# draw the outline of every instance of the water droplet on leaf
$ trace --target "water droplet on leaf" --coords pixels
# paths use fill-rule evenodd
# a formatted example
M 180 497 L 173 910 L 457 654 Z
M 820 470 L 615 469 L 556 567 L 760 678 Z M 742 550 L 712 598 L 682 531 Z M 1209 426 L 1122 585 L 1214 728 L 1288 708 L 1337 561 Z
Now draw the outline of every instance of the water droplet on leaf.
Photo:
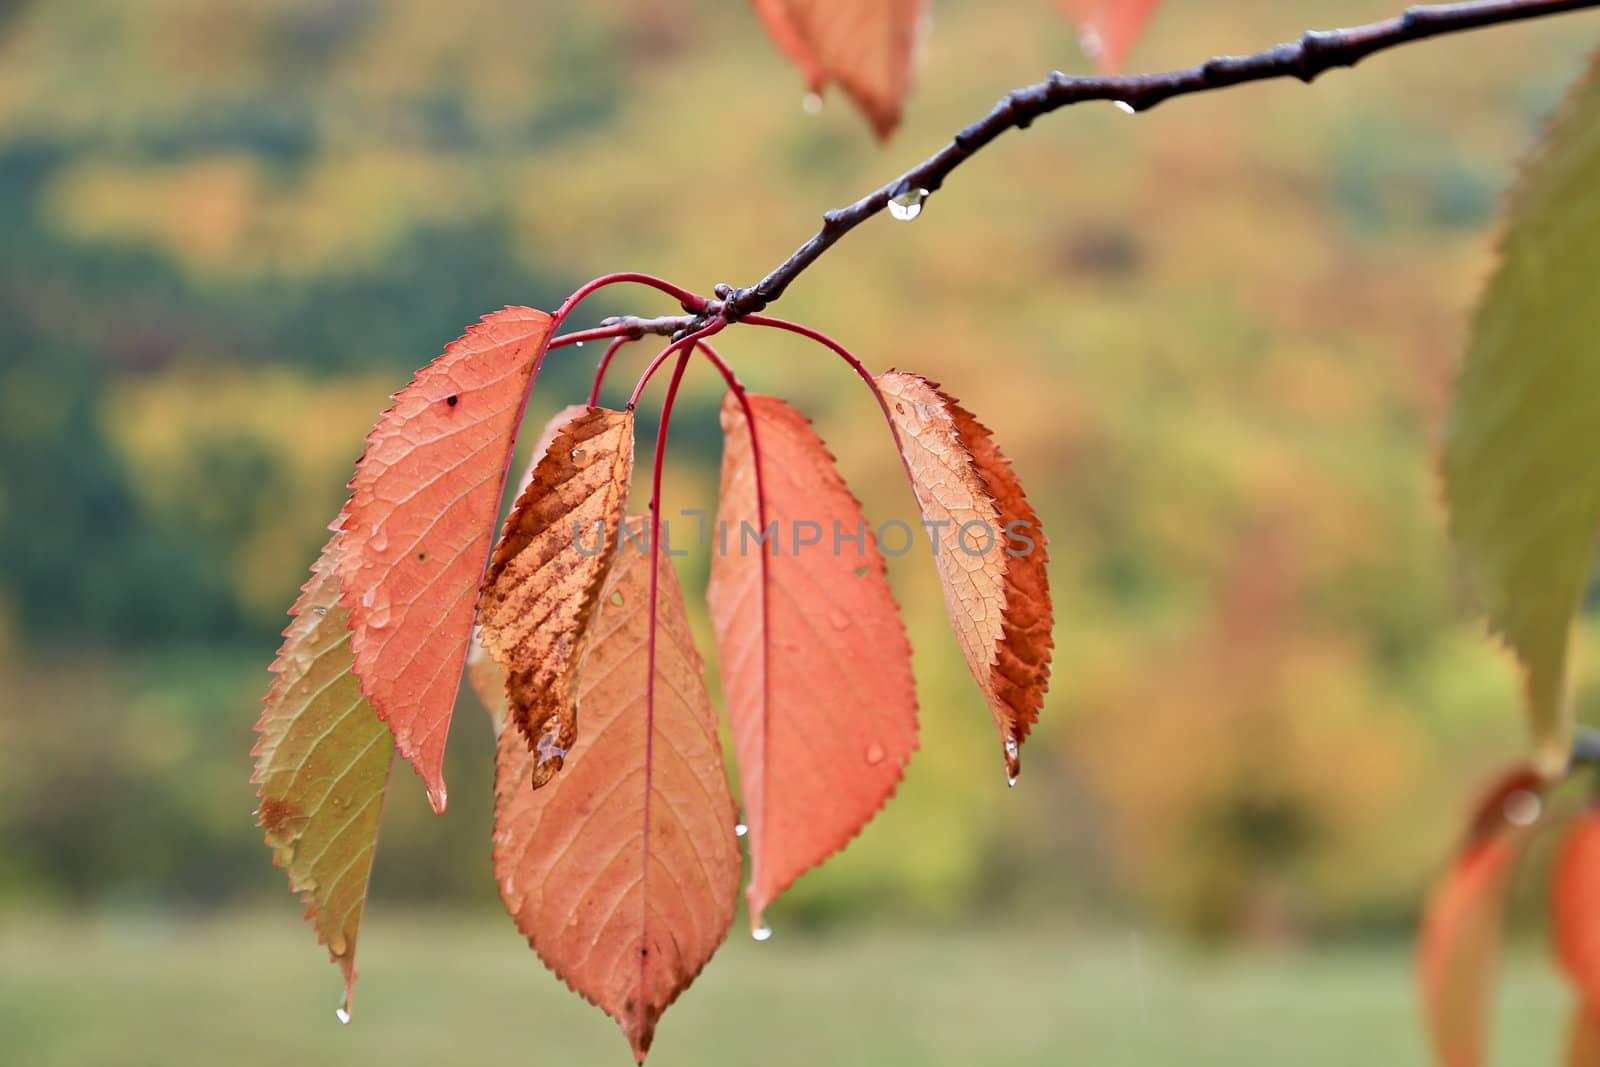
M 832 625 L 838 629 L 844 629 L 849 627 L 851 622 L 849 615 L 837 608 L 832 608 L 829 613 L 829 619 Z
M 809 92 L 802 97 L 801 105 L 804 113 L 811 116 L 819 115 L 823 109 L 824 103 L 822 96 L 815 92 Z
M 735 830 L 736 836 L 743 837 L 747 835 L 749 831 L 748 825 L 741 823 L 736 824 Z
M 886 753 L 882 745 L 874 741 L 866 748 L 865 757 L 868 764 L 875 765 L 881 763 L 885 757 Z
M 889 200 L 888 208 L 892 217 L 900 221 L 910 221 L 915 219 L 921 214 L 925 200 L 930 192 L 925 188 L 909 187 L 902 190 Z
M 592 461 L 592 457 L 584 448 L 576 448 L 571 451 L 570 456 L 572 461 L 576 466 L 583 467 L 588 465 Z
M 313 609 L 313 614 L 320 616 L 326 616 L 328 612 L 328 608 L 324 607 L 317 607 Z

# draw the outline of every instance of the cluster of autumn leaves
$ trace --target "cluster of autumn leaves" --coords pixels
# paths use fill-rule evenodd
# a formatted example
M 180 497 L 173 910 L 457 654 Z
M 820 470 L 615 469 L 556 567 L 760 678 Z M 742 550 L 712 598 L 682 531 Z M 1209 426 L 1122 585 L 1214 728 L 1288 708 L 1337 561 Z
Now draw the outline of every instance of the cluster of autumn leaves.
M 417 767 L 436 810 L 444 810 L 443 745 L 464 668 L 494 717 L 498 736 L 493 864 L 506 907 L 541 958 L 572 987 L 616 1018 L 642 1060 L 660 1016 L 725 939 L 736 909 L 746 827 L 751 869 L 745 896 L 756 932 L 764 909 L 800 875 L 846 845 L 892 794 L 916 745 L 916 705 L 908 642 L 872 531 L 810 422 L 780 399 L 748 393 L 732 378 L 721 415 L 725 441 L 717 527 L 737 532 L 714 549 L 708 595 L 744 813 L 731 795 L 718 728 L 676 578 L 657 535 L 660 514 L 627 515 L 635 452 L 633 412 L 574 406 L 551 420 L 497 542 L 493 536 L 517 429 L 555 323 L 542 312 L 510 307 L 484 318 L 402 390 L 371 433 L 334 532 L 293 610 L 255 747 L 266 838 L 353 989 L 355 945 L 393 750 Z M 1043 534 L 1010 466 L 983 425 L 930 381 L 892 371 L 872 381 L 930 533 L 955 633 L 998 727 L 1003 770 L 1012 783 L 1048 681 L 1052 625 Z

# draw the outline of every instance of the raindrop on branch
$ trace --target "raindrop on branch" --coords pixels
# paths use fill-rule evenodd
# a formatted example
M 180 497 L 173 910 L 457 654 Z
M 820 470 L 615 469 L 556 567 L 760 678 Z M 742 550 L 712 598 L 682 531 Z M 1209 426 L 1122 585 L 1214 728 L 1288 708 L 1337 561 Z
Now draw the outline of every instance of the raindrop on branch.
M 912 221 L 922 213 L 924 203 L 929 194 L 927 189 L 916 187 L 906 187 L 889 200 L 888 207 L 891 216 L 899 221 Z
M 1123 100 L 1113 101 L 1115 107 L 1126 114 L 1133 115 L 1137 113 L 1137 109 L 1130 102 Z

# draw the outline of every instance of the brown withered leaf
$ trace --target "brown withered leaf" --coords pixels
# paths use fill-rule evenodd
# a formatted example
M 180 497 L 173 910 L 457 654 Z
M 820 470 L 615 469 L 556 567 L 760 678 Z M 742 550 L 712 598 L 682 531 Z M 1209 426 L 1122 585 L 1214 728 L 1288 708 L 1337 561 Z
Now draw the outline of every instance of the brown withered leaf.
M 1036 514 L 1027 501 L 1010 464 L 984 425 L 934 384 L 914 374 L 889 372 L 876 379 L 895 430 L 902 456 L 931 539 L 953 628 L 975 680 L 984 694 L 1001 736 L 1007 779 L 1014 784 L 1020 770 L 1019 751 L 1038 716 L 1049 681 L 1053 618 L 1047 574 L 1047 541 Z
M 494 862 L 504 904 L 539 956 L 569 986 L 617 1020 L 642 1063 L 661 1013 L 691 983 L 725 937 L 736 906 L 741 863 L 717 726 L 673 570 L 661 559 L 654 628 L 650 616 L 650 560 L 635 546 L 647 533 L 646 517 L 627 520 L 635 541 L 624 542 L 598 602 L 574 687 L 584 728 L 575 743 L 570 768 L 541 790 L 528 784 L 535 758 L 512 729 L 501 735 L 497 757 Z
M 504 673 L 483 645 L 479 628 L 474 626 L 466 667 L 467 679 L 489 715 L 497 739 L 510 716 Z M 528 464 L 517 484 L 515 498 L 519 499 L 526 490 L 540 461 L 561 429 L 588 410 L 585 405 L 569 405 L 559 411 L 546 423 L 531 449 Z
M 615 557 L 616 534 L 626 505 L 633 460 L 633 414 L 592 407 L 569 421 L 554 436 L 533 471 L 507 522 L 484 581 L 479 611 L 479 640 L 504 674 L 509 715 L 536 755 L 531 772 L 534 789 L 548 783 L 561 769 L 576 740 L 577 722 L 571 685 L 573 665 L 581 655 L 599 590 Z
M 893 793 L 917 744 L 916 702 L 908 642 L 875 539 L 825 446 L 805 417 L 777 398 L 749 394 L 751 420 L 731 391 L 723 403 L 724 453 L 718 515 L 719 545 L 713 555 L 708 596 L 736 752 L 750 843 L 751 873 L 746 895 L 753 926 L 760 928 L 764 908 L 800 875 L 846 845 Z
M 799 67 L 812 91 L 819 91 L 827 81 L 838 81 L 872 125 L 879 138 L 886 139 L 899 123 L 905 98 L 911 87 L 925 11 L 925 0 L 755 0 L 755 7 L 779 49 Z
M 342 534 L 332 536 L 294 606 L 279 654 L 271 669 L 276 674 L 256 729 L 254 782 L 260 783 L 257 817 L 277 863 L 286 869 L 292 890 L 301 892 L 309 918 L 345 977 L 346 997 L 343 1012 L 349 1013 L 356 977 L 356 947 L 394 750 L 393 738 L 362 694 L 353 667 L 347 611 L 339 603 L 336 572 Z

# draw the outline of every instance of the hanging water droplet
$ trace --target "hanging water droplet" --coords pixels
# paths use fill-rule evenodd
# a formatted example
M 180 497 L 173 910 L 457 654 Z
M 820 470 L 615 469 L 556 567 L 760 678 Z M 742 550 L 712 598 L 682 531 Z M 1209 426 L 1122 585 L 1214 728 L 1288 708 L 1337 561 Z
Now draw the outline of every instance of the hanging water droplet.
M 886 753 L 882 745 L 876 742 L 869 744 L 865 752 L 865 757 L 867 764 L 874 765 L 881 763 L 885 757 Z
M 1508 795 L 1503 802 L 1502 809 L 1505 819 L 1515 826 L 1523 827 L 1531 825 L 1539 818 L 1542 810 L 1542 803 L 1538 795 L 1528 790 L 1516 790 Z
M 1127 114 L 1132 115 L 1137 113 L 1137 109 L 1129 102 L 1122 100 L 1114 100 L 1114 105 L 1117 109 Z
M 351 1009 L 348 997 L 347 995 L 335 1012 L 336 1017 L 341 1025 L 349 1025 L 351 1018 Z
M 753 939 L 758 942 L 763 942 L 767 941 L 772 937 L 773 931 L 768 927 L 762 926 L 752 929 L 752 935 Z
M 809 92 L 802 97 L 801 105 L 804 113 L 811 116 L 819 115 L 823 108 L 824 102 L 822 96 L 815 92 Z
M 743 837 L 747 835 L 749 831 L 748 826 L 743 822 L 736 824 L 735 830 L 736 836 Z
M 1014 775 L 1007 775 L 1007 783 L 1009 788 L 1015 788 L 1019 780 L 1018 776 Z
M 924 188 L 908 187 L 903 189 L 889 200 L 888 208 L 892 217 L 900 221 L 910 221 L 916 219 L 922 211 L 924 203 L 930 192 Z
M 585 342 L 581 340 L 575 342 L 575 346 L 578 348 L 584 347 Z

